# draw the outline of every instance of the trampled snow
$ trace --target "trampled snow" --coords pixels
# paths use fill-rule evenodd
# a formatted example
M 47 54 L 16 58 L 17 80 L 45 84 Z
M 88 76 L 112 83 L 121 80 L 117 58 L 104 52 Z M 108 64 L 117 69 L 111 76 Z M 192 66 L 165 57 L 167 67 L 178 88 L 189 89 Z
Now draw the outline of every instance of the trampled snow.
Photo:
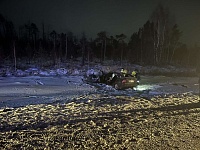
M 15 73 L 8 69 L 1 69 L 0 72 L 4 77 L 0 77 L 0 107 L 17 107 L 26 105 L 30 104 L 47 103 L 56 103 L 54 102 L 62 103 L 70 101 L 75 98 L 85 95 L 95 93 L 110 96 L 123 95 L 132 97 L 137 96 L 146 97 L 150 97 L 158 95 L 172 94 L 181 93 L 191 93 L 198 94 L 198 77 L 177 77 L 155 76 L 141 76 L 141 80 L 139 86 L 133 89 L 117 90 L 111 86 L 97 83 L 95 84 L 86 83 L 84 80 L 84 76 L 88 76 L 92 74 L 99 75 L 103 69 L 99 67 L 90 68 L 87 70 L 83 71 L 83 69 L 76 69 L 70 70 L 65 68 L 49 69 L 42 69 L 35 67 L 30 68 L 25 70 L 25 71 L 18 69 Z M 138 66 L 136 67 L 142 69 L 142 67 Z

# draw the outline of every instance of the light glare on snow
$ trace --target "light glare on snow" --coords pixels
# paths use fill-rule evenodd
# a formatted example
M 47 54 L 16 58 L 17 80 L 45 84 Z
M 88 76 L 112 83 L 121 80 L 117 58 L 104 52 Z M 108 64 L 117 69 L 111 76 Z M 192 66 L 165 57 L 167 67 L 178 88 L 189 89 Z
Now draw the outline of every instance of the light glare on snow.
M 159 86 L 153 85 L 138 85 L 136 88 L 137 91 L 141 91 L 150 90 L 157 88 Z

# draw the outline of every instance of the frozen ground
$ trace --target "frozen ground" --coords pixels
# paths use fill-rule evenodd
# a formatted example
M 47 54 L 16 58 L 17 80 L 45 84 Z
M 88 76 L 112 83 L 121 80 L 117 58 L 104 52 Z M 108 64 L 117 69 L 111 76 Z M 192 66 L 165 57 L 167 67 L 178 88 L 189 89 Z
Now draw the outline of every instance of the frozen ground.
M 31 104 L 58 103 L 62 103 L 69 102 L 74 99 L 81 96 L 92 94 L 106 94 L 109 96 L 131 96 L 135 97 L 137 96 L 144 97 L 148 98 L 156 95 L 160 95 L 164 96 L 170 94 L 180 94 L 185 93 L 198 94 L 198 79 L 195 77 L 176 77 L 154 76 L 143 76 L 139 86 L 135 90 L 131 89 L 123 90 L 116 90 L 112 87 L 107 85 L 101 84 L 91 84 L 84 82 L 84 77 L 76 75 L 74 76 L 48 77 L 31 76 L 27 77 L 0 77 L 0 108 L 11 107 L 18 107 L 27 105 Z
M 131 150 L 147 150 L 151 149 L 170 150 L 199 150 L 200 142 L 200 103 L 197 95 L 187 94 L 173 95 L 169 95 L 165 97 L 154 97 L 148 98 L 119 95 L 112 96 L 107 94 L 96 94 L 98 93 L 77 97 L 68 103 L 60 104 L 45 104 L 29 105 L 12 109 L 0 109 L 0 149 L 4 150 L 11 149 L 65 149 L 74 150 L 78 149 L 93 150 L 99 149 L 106 150 L 120 150 L 124 149 Z
M 83 76 L 77 72 L 75 75 L 62 75 L 65 71 L 59 76 L 54 74 L 49 76 L 49 73 L 42 72 L 42 77 L 37 76 L 17 77 L 0 77 L 0 149 L 4 150 L 11 149 L 84 149 L 88 150 L 105 149 L 117 150 L 126 149 L 130 150 L 167 149 L 172 150 L 176 149 L 185 150 L 199 150 L 200 144 L 200 106 L 198 94 L 199 88 L 197 77 L 177 77 L 155 76 L 142 76 L 140 84 L 136 89 L 116 90 L 110 86 L 102 84 L 89 84 L 85 82 Z
M 0 108 L 5 107 L 18 107 L 27 105 L 32 104 L 53 103 L 56 103 L 69 101 L 81 95 L 84 95 L 94 91 L 96 89 L 91 86 L 87 84 L 84 84 L 82 80 L 83 78 L 82 76 L 54 77 L 44 77 L 32 76 L 30 77 L 1 77 L 0 80 Z

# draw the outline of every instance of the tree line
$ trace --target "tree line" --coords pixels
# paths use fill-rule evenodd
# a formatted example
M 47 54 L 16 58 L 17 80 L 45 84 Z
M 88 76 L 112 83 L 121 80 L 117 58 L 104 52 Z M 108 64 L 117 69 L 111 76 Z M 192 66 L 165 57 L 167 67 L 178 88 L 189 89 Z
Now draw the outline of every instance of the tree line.
M 176 23 L 174 18 L 170 13 L 168 9 L 159 4 L 152 13 L 150 18 L 146 22 L 139 30 L 131 35 L 129 40 L 126 35 L 122 33 L 117 35 L 109 35 L 107 31 L 100 31 L 97 35 L 95 39 L 87 39 L 85 32 L 79 39 L 72 32 L 62 33 L 57 33 L 55 30 L 48 32 L 47 31 L 44 23 L 40 30 L 36 24 L 29 21 L 26 24 L 22 25 L 16 30 L 12 22 L 8 20 L 0 14 L 0 59 L 2 64 L 5 59 L 12 59 L 26 58 L 28 62 L 34 59 L 42 58 L 43 59 L 51 58 L 54 64 L 76 58 L 81 57 L 82 59 L 82 65 L 84 65 L 86 61 L 92 61 L 96 58 L 99 58 L 99 62 L 102 63 L 107 60 L 112 60 L 121 62 L 126 61 L 133 63 L 147 65 L 164 65 L 169 64 L 173 65 L 196 66 L 200 49 L 197 45 L 189 49 L 186 44 L 181 43 L 180 39 L 183 33 L 180 31 L 179 27 Z

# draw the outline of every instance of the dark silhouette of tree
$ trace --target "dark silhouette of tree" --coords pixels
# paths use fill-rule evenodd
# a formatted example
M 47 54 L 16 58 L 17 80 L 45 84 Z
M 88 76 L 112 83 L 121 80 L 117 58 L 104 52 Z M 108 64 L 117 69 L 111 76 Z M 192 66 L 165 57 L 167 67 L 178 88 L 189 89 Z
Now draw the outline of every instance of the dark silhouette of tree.
M 13 55 L 13 42 L 16 38 L 16 34 L 13 23 L 10 21 L 9 21 L 6 19 L 0 14 L 0 58 L 2 58 L 3 60 L 4 57 L 13 56 L 12 53 Z
M 51 41 L 53 42 L 53 47 L 52 51 L 54 63 L 55 66 L 57 59 L 56 45 L 57 38 L 57 34 L 55 30 L 53 30 L 50 34 Z
M 152 23 L 149 21 L 147 21 L 144 25 L 142 29 L 141 27 L 138 33 L 139 37 L 138 43 L 140 44 L 139 49 L 140 47 L 140 54 L 139 52 L 140 58 L 140 63 L 151 64 L 155 63 L 154 62 L 154 43 L 153 36 L 154 32 L 153 27 L 153 23 Z
M 6 20 L 0 13 L 0 36 L 1 38 L 5 37 L 6 31 L 5 22 L 6 24 Z
M 96 40 L 100 43 L 101 43 L 101 55 L 100 60 L 101 64 L 105 59 L 106 55 L 106 49 L 107 45 L 106 47 L 107 33 L 104 31 L 100 31 L 102 32 L 97 33 L 97 37 L 98 36 Z
M 175 51 L 175 50 L 177 47 L 181 36 L 182 32 L 180 32 L 179 28 L 178 30 L 178 26 L 176 23 L 171 30 L 169 36 L 169 47 L 170 47 L 168 55 L 169 59 L 168 62 L 171 63 L 172 63 Z
M 154 60 L 155 64 L 161 63 L 164 48 L 164 44 L 166 39 L 167 34 L 167 30 L 169 23 L 169 14 L 168 9 L 164 8 L 163 5 L 159 4 L 153 12 L 151 16 L 151 21 L 153 22 L 154 26 Z
M 189 60 L 189 50 L 186 44 L 180 43 L 178 43 L 177 46 L 175 53 L 174 51 L 173 60 L 173 64 L 186 65 L 187 65 L 187 64 Z
M 130 39 L 128 43 L 129 52 L 128 55 L 129 57 L 127 58 L 131 61 L 130 62 L 134 63 L 132 62 L 139 62 L 140 55 L 139 48 L 139 40 L 140 40 L 137 32 L 136 32 L 132 34 Z
M 110 47 L 111 45 L 110 55 L 110 59 L 113 60 L 114 60 L 114 50 L 115 52 L 114 40 L 115 40 L 113 36 L 110 36 L 109 41 Z
M 80 40 L 81 47 L 82 57 L 82 63 L 81 63 L 83 67 L 85 65 L 85 61 L 86 49 L 86 45 L 87 41 L 85 33 L 82 33 L 82 38 Z
M 29 61 L 40 58 L 45 59 L 51 58 L 56 65 L 64 60 L 73 59 L 78 57 L 82 57 L 82 62 L 80 63 L 84 66 L 87 59 L 88 63 L 93 60 L 93 56 L 99 58 L 102 64 L 107 59 L 116 60 L 120 60 L 121 66 L 124 59 L 130 61 L 128 62 L 152 65 L 173 64 L 192 66 L 196 66 L 198 62 L 198 55 L 196 55 L 200 50 L 198 46 L 188 48 L 186 44 L 180 43 L 180 39 L 182 32 L 174 21 L 168 9 L 159 4 L 152 13 L 150 18 L 137 32 L 133 33 L 127 45 L 126 40 L 126 35 L 122 34 L 114 36 L 108 36 L 106 31 L 99 32 L 96 39 L 88 41 L 84 33 L 80 39 L 77 39 L 72 32 L 65 33 L 58 33 L 54 30 L 50 33 L 45 27 L 43 23 L 41 27 L 42 33 L 40 38 L 39 35 L 39 30 L 36 24 L 29 21 L 18 28 L 17 35 L 13 23 L 4 18 L 0 13 L 0 56 L 1 64 L 3 59 L 7 58 L 15 61 L 15 67 L 18 58 L 28 58 Z
M 75 46 L 76 44 L 75 43 L 76 39 L 72 32 L 68 32 L 67 35 L 67 55 L 69 59 L 70 57 L 70 59 L 75 57 L 76 53 L 75 55 L 76 52 L 75 51 Z
M 124 49 L 126 44 L 124 40 L 126 37 L 126 35 L 122 34 L 118 35 L 116 35 L 116 38 L 119 43 L 121 51 L 120 56 L 120 64 L 122 65 L 123 56 L 124 54 Z
M 35 57 L 38 57 L 39 53 L 39 30 L 36 24 L 29 21 L 29 22 L 19 27 L 18 44 L 19 45 L 18 48 L 22 56 L 28 56 L 29 61 L 29 63 L 31 59 Z
M 35 23 L 31 23 L 30 27 L 31 33 L 31 34 L 33 45 L 34 53 L 36 49 L 36 44 L 39 34 L 38 36 L 39 31 L 38 28 Z
M 67 60 L 68 52 L 68 37 L 66 33 L 65 35 L 65 60 Z
M 200 61 L 199 59 L 200 57 L 199 58 L 200 51 L 200 47 L 195 43 L 188 51 L 188 58 L 187 65 L 190 66 L 195 66 L 199 64 L 200 64 L 199 60 Z

